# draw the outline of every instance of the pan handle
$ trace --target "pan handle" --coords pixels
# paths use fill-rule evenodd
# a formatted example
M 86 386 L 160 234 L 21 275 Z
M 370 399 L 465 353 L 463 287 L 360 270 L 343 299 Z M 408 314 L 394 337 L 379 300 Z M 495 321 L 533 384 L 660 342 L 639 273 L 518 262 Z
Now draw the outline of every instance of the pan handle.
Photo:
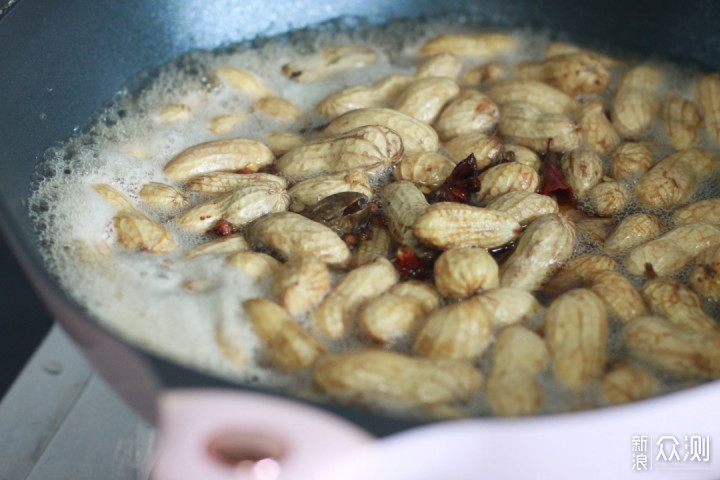
M 351 478 L 336 476 L 340 467 L 351 457 L 357 457 L 357 451 L 374 444 L 371 434 L 337 416 L 309 406 L 261 394 L 223 390 L 189 390 L 171 390 L 161 396 L 159 402 L 159 432 L 157 453 L 150 478 L 154 480 L 304 480 L 311 478 Z

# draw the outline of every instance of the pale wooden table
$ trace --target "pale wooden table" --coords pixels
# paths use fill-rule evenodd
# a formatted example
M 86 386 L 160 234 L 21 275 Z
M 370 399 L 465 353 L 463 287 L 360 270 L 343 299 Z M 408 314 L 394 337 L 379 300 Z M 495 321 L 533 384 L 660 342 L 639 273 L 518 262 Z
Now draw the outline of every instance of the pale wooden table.
M 147 480 L 146 472 L 154 437 L 153 429 L 128 408 L 94 371 L 58 325 L 54 326 L 0 404 L 0 480 Z

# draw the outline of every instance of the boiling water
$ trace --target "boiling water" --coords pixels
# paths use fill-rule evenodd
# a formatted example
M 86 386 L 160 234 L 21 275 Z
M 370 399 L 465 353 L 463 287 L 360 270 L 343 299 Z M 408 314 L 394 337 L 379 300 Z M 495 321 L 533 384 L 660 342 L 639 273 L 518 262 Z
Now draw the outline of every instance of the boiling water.
M 162 167 L 181 150 L 199 143 L 229 137 L 245 137 L 264 141 L 269 131 L 292 131 L 313 139 L 313 129 L 329 120 L 313 114 L 315 105 L 331 92 L 353 85 L 368 85 L 393 73 L 412 74 L 421 60 L 416 52 L 420 42 L 441 32 L 459 30 L 455 21 L 440 21 L 430 24 L 409 22 L 350 30 L 335 27 L 262 41 L 259 50 L 242 45 L 211 52 L 193 52 L 161 69 L 149 86 L 136 95 L 119 94 L 117 100 L 84 132 L 49 150 L 39 168 L 29 205 L 46 261 L 64 288 L 99 321 L 136 343 L 171 360 L 238 381 L 292 390 L 301 395 L 315 395 L 309 374 L 287 375 L 268 368 L 255 335 L 247 324 L 241 305 L 243 300 L 268 295 L 267 287 L 228 267 L 220 255 L 205 255 L 186 260 L 181 252 L 210 238 L 204 235 L 188 234 L 174 227 L 171 213 L 145 208 L 137 193 L 146 182 L 167 182 Z M 150 216 L 164 222 L 178 243 L 174 253 L 163 255 L 128 251 L 116 244 L 111 221 L 116 212 L 92 189 L 93 184 L 106 183 L 121 191 Z M 369 67 L 338 74 L 318 83 L 298 84 L 281 75 L 281 66 L 323 46 L 353 43 L 373 45 L 380 58 Z M 252 111 L 256 98 L 233 88 L 220 86 L 210 81 L 210 74 L 217 66 L 231 66 L 254 72 L 277 94 L 297 104 L 305 114 L 299 121 L 290 122 Z M 539 32 L 516 31 L 521 48 L 492 60 L 508 65 L 519 61 L 542 59 L 550 36 Z M 554 389 L 549 374 L 544 379 L 547 397 L 545 411 L 556 411 L 596 402 L 593 389 L 580 399 Z M 671 91 L 688 96 L 697 71 L 662 64 L 667 71 L 664 94 Z M 228 133 L 219 137 L 207 129 L 212 118 L 230 112 L 245 118 Z M 189 120 L 167 123 L 160 121 L 156 111 L 170 103 L 190 106 Z M 471 416 L 490 412 L 480 393 L 464 407 Z M 350 349 L 370 342 L 356 333 L 349 340 L 329 345 L 333 350 Z M 611 360 L 621 353 L 615 327 L 609 352 Z M 596 251 L 597 245 L 586 239 L 579 244 L 577 254 Z M 704 196 L 719 196 L 715 182 L 709 182 L 700 190 Z M 464 59 L 464 69 L 486 62 L 487 58 Z M 246 363 L 235 362 L 227 355 L 228 350 L 242 353 Z M 234 340 L 222 350 L 218 342 L 218 332 Z M 192 282 L 209 286 L 203 291 L 190 291 L 185 287 Z M 648 134 L 650 140 L 663 136 L 659 127 Z M 632 205 L 617 218 L 641 211 Z M 487 353 L 478 364 L 487 373 Z M 399 343 L 398 350 L 408 351 L 408 341 Z M 665 389 L 681 387 L 677 382 L 666 384 Z M 102 254 L 109 245 L 112 255 Z M 203 198 L 190 196 L 195 204 Z M 529 323 L 538 325 L 539 317 Z

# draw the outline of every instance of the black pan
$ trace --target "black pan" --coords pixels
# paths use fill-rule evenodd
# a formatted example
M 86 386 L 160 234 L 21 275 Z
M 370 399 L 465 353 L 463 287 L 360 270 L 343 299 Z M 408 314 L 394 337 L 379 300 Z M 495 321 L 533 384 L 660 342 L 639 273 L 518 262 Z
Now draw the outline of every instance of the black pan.
M 256 36 L 274 34 L 342 16 L 360 16 L 378 24 L 393 18 L 425 16 L 458 12 L 475 16 L 497 26 L 532 26 L 561 31 L 579 43 L 676 57 L 720 70 L 720 3 L 709 1 L 694 2 L 605 0 L 556 0 L 416 1 L 350 0 L 296 0 L 278 3 L 265 0 L 142 0 L 107 1 L 87 0 L 18 0 L 0 11 L 0 69 L 3 87 L 0 96 L 0 224 L 10 246 L 46 305 L 98 368 L 132 406 L 147 419 L 154 421 L 156 393 L 173 387 L 223 387 L 252 390 L 167 361 L 130 344 L 108 332 L 61 290 L 44 266 L 37 248 L 26 204 L 33 171 L 44 150 L 70 136 L 124 86 L 133 91 L 143 83 L 140 74 L 190 49 L 208 49 Z M 381 437 L 413 426 L 417 423 L 331 404 L 323 406 Z M 127 78 L 137 79 L 127 86 Z

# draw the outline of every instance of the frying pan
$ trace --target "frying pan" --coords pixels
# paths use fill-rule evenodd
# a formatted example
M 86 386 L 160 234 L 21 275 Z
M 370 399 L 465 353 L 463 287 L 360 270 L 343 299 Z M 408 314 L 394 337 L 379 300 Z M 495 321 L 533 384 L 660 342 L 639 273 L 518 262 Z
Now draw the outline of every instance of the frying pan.
M 311 406 L 277 393 L 232 383 L 176 364 L 130 344 L 105 329 L 61 290 L 41 261 L 26 204 L 33 172 L 44 150 L 76 132 L 123 87 L 132 92 L 141 87 L 156 66 L 192 49 L 210 49 L 260 35 L 271 35 L 343 16 L 356 16 L 375 24 L 395 18 L 427 17 L 454 12 L 475 17 L 498 27 L 529 26 L 563 32 L 575 41 L 586 45 L 666 55 L 720 70 L 720 4 L 710 0 L 693 2 L 652 1 L 498 0 L 472 1 L 295 0 L 286 2 L 259 0 L 125 0 L 121 2 L 99 2 L 95 0 L 18 0 L 0 8 L 0 68 L 2 83 L 0 98 L 0 228 L 42 300 L 101 373 L 139 414 L 151 422 L 193 417 L 182 410 L 198 389 L 219 389 L 207 398 L 210 406 L 233 399 L 248 402 L 240 411 L 266 406 L 268 418 L 279 412 L 295 412 L 297 418 L 315 415 L 345 433 L 346 445 L 362 442 L 370 434 L 384 438 L 382 458 L 365 478 L 383 478 L 383 468 L 395 464 L 395 478 L 422 478 L 435 467 L 444 469 L 426 478 L 478 478 L 476 466 L 483 465 L 482 473 L 510 476 L 543 468 L 560 479 L 572 473 L 595 479 L 612 462 L 614 479 L 631 474 L 631 434 L 720 434 L 719 382 L 627 406 L 514 421 L 481 419 L 421 426 L 419 422 L 377 414 L 331 403 Z M 701 472 L 683 471 L 683 478 L 712 478 L 720 475 L 720 437 L 714 439 L 710 461 Z M 416 465 L 419 457 L 425 467 L 403 477 L 397 465 Z M 417 456 L 429 442 L 444 447 L 432 457 Z M 593 448 L 609 452 L 607 460 Z M 478 445 L 468 457 L 468 445 Z

